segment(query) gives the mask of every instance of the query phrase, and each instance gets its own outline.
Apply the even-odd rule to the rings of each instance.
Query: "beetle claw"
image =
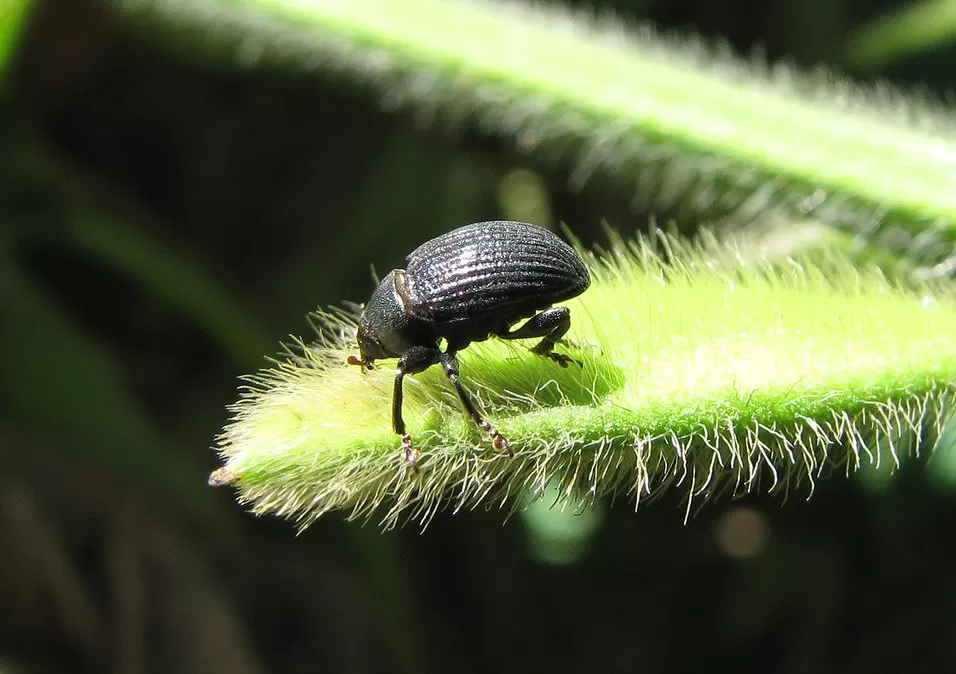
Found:
[[[486,421],[482,421],[480,424],[481,428],[488,434],[496,450],[501,451],[506,451],[511,459],[514,457],[514,453],[508,441],[504,436],[500,434],[496,428]]]
[[[563,368],[567,368],[569,363],[575,363],[581,365],[570,356],[553,351],[553,344],[545,342],[531,349],[532,353],[552,360]]]
[[[419,468],[418,464],[420,457],[420,453],[414,446],[410,434],[402,434],[402,444],[401,448],[402,454],[402,461],[403,465],[411,467],[413,471],[418,472]]]
[[[509,457],[510,458],[514,458],[514,452],[510,446],[510,444],[505,437],[495,432],[493,439],[493,444],[498,451],[506,451]]]
[[[552,352],[545,354],[548,358],[557,363],[563,368],[567,368],[569,365],[569,363],[574,363],[581,366],[581,364],[570,357],[566,355],[558,353],[552,351]]]

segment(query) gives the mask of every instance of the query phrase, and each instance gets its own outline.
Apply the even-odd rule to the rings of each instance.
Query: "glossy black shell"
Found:
[[[456,335],[474,341],[504,330],[517,321],[553,304],[579,295],[590,286],[590,276],[582,260],[571,247],[550,231],[532,224],[508,221],[489,221],[463,226],[422,244],[407,257],[405,280],[409,303],[406,307],[410,314],[431,324],[444,336]]]

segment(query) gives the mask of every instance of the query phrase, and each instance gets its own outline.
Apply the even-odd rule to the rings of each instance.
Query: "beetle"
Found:
[[[488,434],[495,448],[512,454],[507,439],[480,414],[460,379],[456,354],[470,344],[494,336],[506,340],[542,338],[530,351],[566,367],[573,359],[553,350],[556,344],[570,328],[570,309],[551,305],[582,294],[591,284],[588,269],[573,248],[547,229],[528,223],[509,221],[488,221],[465,225],[423,243],[407,256],[405,268],[390,271],[373,291],[359,319],[357,341],[361,357],[350,356],[347,363],[371,370],[375,360],[398,358],[392,402],[392,423],[394,432],[402,437],[402,461],[414,465],[419,456],[403,419],[403,377],[420,372],[440,363],[471,419]],[[530,319],[514,331],[512,326],[523,318]],[[443,352],[439,345],[443,338],[447,344]]]

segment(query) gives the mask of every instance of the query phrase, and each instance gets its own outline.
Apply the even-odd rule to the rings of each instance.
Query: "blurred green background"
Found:
[[[586,242],[601,242],[603,220],[627,233],[646,228],[650,213],[632,211],[629,190],[600,175],[580,189],[569,188],[570,167],[518,155],[510,144],[467,128],[448,133],[404,112],[385,112],[377,96],[345,79],[258,63],[129,17],[99,0],[46,0],[16,21],[20,0],[0,0],[0,59],[13,55],[0,80],[0,595],[0,672],[90,672],[565,672],[956,672],[956,492],[941,460],[912,462],[889,481],[879,475],[821,480],[813,498],[750,497],[707,504],[685,524],[677,496],[634,509],[625,500],[578,516],[536,507],[503,523],[502,512],[441,513],[423,535],[415,526],[385,533],[329,515],[298,537],[292,523],[243,513],[230,492],[205,486],[218,460],[210,448],[236,395],[237,376],[261,368],[289,334],[308,335],[307,311],[346,299],[364,301],[372,287],[370,269],[391,270],[418,242],[466,222],[501,217],[567,224]],[[872,34],[858,29],[907,4],[882,0],[620,0],[574,4],[728,41],[742,53],[762,48],[770,58],[835,65],[862,78],[885,77],[942,92],[956,85],[956,51],[945,23],[880,21]]]

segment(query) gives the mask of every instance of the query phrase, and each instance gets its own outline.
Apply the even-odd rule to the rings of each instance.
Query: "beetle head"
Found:
[[[413,303],[409,295],[405,270],[400,269],[392,271],[384,277],[371,296],[359,321],[357,340],[363,360],[366,364],[377,359],[388,358],[399,358],[414,346],[436,347],[438,337],[433,327],[412,313]]]
[[[371,296],[360,318],[357,334],[357,340],[362,359],[366,363],[379,359],[400,357],[406,347],[405,338],[408,322],[402,299],[397,292],[395,279],[396,274],[402,272],[394,270],[383,278]]]
[[[363,366],[371,369],[371,363],[377,359],[390,357],[386,353],[380,342],[374,337],[374,332],[370,333],[366,330],[364,326],[360,325],[357,334],[357,340],[361,356],[361,361],[353,361],[353,357],[350,357],[350,363]]]

